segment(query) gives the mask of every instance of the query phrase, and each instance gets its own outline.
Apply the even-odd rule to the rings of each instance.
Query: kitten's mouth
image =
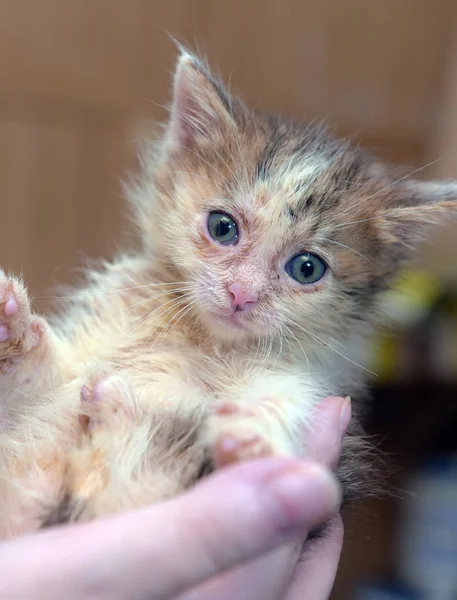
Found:
[[[233,311],[230,310],[226,311],[221,311],[217,313],[216,312],[212,313],[212,317],[216,317],[217,320],[224,328],[241,330],[248,329],[248,322],[246,318],[246,314],[242,311]]]
[[[231,326],[234,326],[238,328],[244,328],[246,322],[243,315],[238,311],[225,315],[222,316],[222,317],[224,321],[228,322]]]

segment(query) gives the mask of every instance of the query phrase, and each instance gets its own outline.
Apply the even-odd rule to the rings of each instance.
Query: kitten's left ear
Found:
[[[228,127],[233,127],[234,123],[231,114],[231,102],[229,94],[225,91],[220,83],[213,77],[205,64],[185,50],[181,50],[176,69],[174,78],[173,99],[167,135],[167,140],[169,144],[169,151],[176,153],[187,150],[194,150],[200,141],[206,138],[215,131],[219,131],[223,134]]]
[[[401,244],[405,247],[414,248],[431,234],[434,227],[438,225],[447,223],[450,219],[457,219],[457,182],[426,182],[410,180],[395,185],[395,198],[384,210],[381,222],[381,227],[391,240]]]

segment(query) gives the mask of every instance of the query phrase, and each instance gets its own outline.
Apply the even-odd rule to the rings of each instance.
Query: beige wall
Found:
[[[164,118],[165,112],[152,102],[166,103],[175,51],[167,33],[203,50],[227,80],[231,76],[232,88],[242,91],[246,99],[258,107],[306,118],[327,117],[338,129],[353,133],[384,156],[418,165],[442,152],[446,157],[436,173],[457,176],[455,101],[457,97],[454,42],[457,7],[455,0],[91,0],[0,0],[0,254],[2,266],[22,272],[37,296],[45,294],[53,281],[68,281],[83,255],[110,254],[120,231],[125,230],[119,180],[134,162],[136,128],[146,118]],[[348,554],[348,561],[362,572],[383,568],[383,548],[387,554],[388,541],[371,521],[363,530],[353,525],[349,543],[360,560]],[[350,570],[345,569],[335,597],[343,597],[345,586],[350,584]]]

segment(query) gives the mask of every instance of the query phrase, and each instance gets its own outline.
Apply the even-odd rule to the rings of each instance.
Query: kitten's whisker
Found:
[[[339,224],[334,226],[336,230],[336,228],[340,228],[344,226],[348,226],[354,224],[362,223],[365,222],[378,220],[383,218],[383,215],[377,215],[377,216],[369,218],[359,219],[361,220],[356,220]]]
[[[388,189],[416,174],[435,164],[441,160],[441,156],[440,158],[434,160],[421,167],[416,169],[404,176],[398,179],[384,187],[365,199],[365,201],[368,201],[375,197],[384,191]]]
[[[300,341],[295,335],[289,327],[284,323],[283,325],[291,336],[293,337],[300,347],[303,353],[307,363],[308,375],[310,371],[310,365],[308,356],[303,346]]]
[[[181,301],[185,300],[188,296],[192,294],[192,292],[187,292],[187,293],[171,299],[167,303],[161,305],[155,309],[149,312],[136,322],[128,329],[126,333],[129,333],[142,322],[147,319],[153,316],[157,316],[155,313],[160,310],[164,308],[170,304],[172,305],[165,313],[161,313],[159,316],[163,316],[169,310],[173,309],[173,303],[181,302]]]
[[[252,361],[252,365],[247,374],[248,377],[251,377],[255,374],[261,371],[262,368],[268,359],[267,344],[267,335],[262,335],[259,339],[259,341],[256,354]]]
[[[407,179],[413,175],[424,170],[429,167],[435,164],[441,160],[441,158],[438,158],[417,169],[398,179],[379,190],[378,190],[373,194],[362,200],[365,203],[375,197],[379,194],[387,190],[396,185],[402,181]],[[339,224],[334,227],[339,228],[348,225],[355,224],[378,219],[382,217],[379,214],[378,216]]]
[[[106,295],[115,294],[126,291],[132,291],[142,289],[171,285],[188,284],[188,281],[183,281],[181,282],[168,282],[149,284],[142,285],[122,288],[119,288],[112,290],[96,292],[88,292],[76,293],[70,296],[36,296],[35,299],[65,299],[86,298],[92,296],[102,296]]]
[[[157,312],[163,309],[168,305],[172,303],[178,303],[183,299],[180,297],[177,298],[173,298],[164,304],[162,304],[151,311],[147,313],[133,324],[126,332],[126,334],[131,333],[133,329],[143,322],[151,317],[156,316],[160,316],[166,313],[161,313],[160,315],[156,315]],[[143,328],[137,333],[141,333],[144,328]]]
[[[184,292],[192,291],[193,287],[189,286],[188,287],[178,288],[170,290],[162,291],[161,293],[151,296],[140,301],[127,307],[131,309],[145,304],[151,301],[156,300],[161,297],[171,294],[178,294]]]
[[[257,373],[261,372],[267,364],[270,358],[272,350],[273,344],[273,338],[271,334],[267,334],[264,339],[265,343],[263,347],[263,353],[261,356],[261,360],[256,370],[256,374]],[[267,340],[269,340],[269,344],[267,348]]]
[[[164,319],[177,310],[179,311],[181,307],[186,307],[188,304],[188,298],[183,298],[178,301],[160,313],[156,315],[149,315],[155,323],[155,325],[149,333],[146,340],[146,345],[150,342],[157,330],[161,329],[153,343],[156,343],[165,330],[169,327],[170,322],[169,322],[164,325],[163,323]],[[148,328],[148,323],[146,323],[141,329],[139,333],[145,332]],[[170,321],[173,319],[173,314],[170,318]]]
[[[255,352],[250,354],[250,358],[246,364],[246,368],[242,377],[242,381],[244,381],[254,372],[257,361],[259,355],[260,347],[264,336],[258,336],[255,348]]]
[[[178,298],[176,302],[171,304],[166,310],[159,313],[160,314],[155,314],[156,311],[152,311],[148,316],[154,317],[154,320],[158,320],[156,326],[150,334],[147,340],[150,340],[153,334],[157,328],[162,326],[164,317],[166,317],[176,309],[184,305],[186,305],[193,296],[192,292]],[[170,321],[165,325],[164,330],[169,324]],[[171,317],[170,320],[172,319],[174,317]],[[162,308],[166,306],[165,304]]]
[[[195,298],[195,299],[181,308],[178,312],[172,319],[176,319],[177,315],[181,315],[178,319],[173,322],[171,319],[169,323],[170,327],[164,330],[159,336],[154,343],[156,347],[161,335],[163,335],[163,339],[159,342],[161,343],[165,340],[174,328],[182,319],[184,317],[190,312],[193,307],[199,300],[199,298]]]
[[[259,354],[261,344],[263,340],[263,336],[258,336],[257,341],[255,352],[251,357],[250,360],[250,364],[248,361],[247,368],[243,377],[243,381],[244,380],[249,377],[255,368]]]
[[[353,252],[370,263],[371,264],[375,264],[370,259],[362,254],[356,250],[348,246],[334,240],[328,239],[330,238],[325,238],[325,240],[331,243],[338,245],[347,249]]]
[[[288,318],[288,322],[300,329],[305,333],[310,336],[317,340],[334,352],[349,362],[376,377],[378,377],[377,374],[346,356],[341,352],[336,349],[328,343],[324,341],[315,334],[302,326],[293,321],[292,319]]]
[[[196,297],[194,290],[188,293],[181,296],[176,303],[172,304],[169,308],[162,312],[157,315],[154,315],[154,319],[159,319],[156,325],[149,335],[147,341],[149,342],[154,334],[158,328],[162,326],[162,320],[166,317],[176,309],[188,305],[189,301]],[[158,337],[160,337],[170,324],[177,315],[173,315],[170,319],[161,332]],[[143,327],[143,331],[144,329],[147,327]]]
[[[253,362],[252,368],[250,372],[250,377],[257,373],[261,370],[264,359],[266,352],[267,336],[263,335],[261,338],[261,343],[259,347],[259,352],[255,358],[255,362]]]
[[[287,336],[284,336],[285,339],[288,345],[294,359],[294,361],[297,361],[297,358],[291,344],[290,344],[289,340]],[[309,371],[308,369],[308,373],[309,375]]]
[[[266,351],[267,335],[262,335],[259,339],[258,350],[256,353],[255,358],[252,363],[252,366],[249,372],[249,376],[253,376],[254,374],[259,372],[264,361],[264,358]]]
[[[270,340],[267,353],[265,357],[265,359],[262,365],[262,369],[265,368],[269,360],[270,360],[273,349],[274,342],[274,338],[271,332],[269,336]]]
[[[282,355],[283,349],[283,334],[281,329],[279,332],[279,338],[280,346],[278,354],[275,362],[278,362],[280,359]]]

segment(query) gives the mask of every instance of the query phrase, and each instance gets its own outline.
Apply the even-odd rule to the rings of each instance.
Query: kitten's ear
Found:
[[[213,77],[204,63],[186,51],[181,49],[174,77],[173,100],[167,134],[167,140],[169,144],[169,150],[173,153],[182,151],[186,148],[192,150],[198,145],[199,139],[205,138],[214,131],[223,131],[229,126],[234,127],[230,109],[231,104],[229,96],[218,82]]]
[[[410,180],[395,185],[395,199],[385,208],[381,221],[381,229],[389,236],[390,240],[401,244],[406,248],[413,248],[429,237],[436,226],[447,223],[451,220],[457,220],[457,182],[426,182]]]

